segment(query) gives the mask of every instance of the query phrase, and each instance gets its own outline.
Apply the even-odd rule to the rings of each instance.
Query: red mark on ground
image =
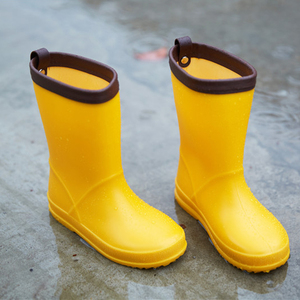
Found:
[[[166,47],[163,47],[156,50],[151,51],[142,53],[139,53],[135,54],[135,58],[139,60],[150,61],[156,61],[161,60],[167,57],[168,53],[168,51]]]

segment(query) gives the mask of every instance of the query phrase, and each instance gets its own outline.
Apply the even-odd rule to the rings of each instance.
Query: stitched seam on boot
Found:
[[[123,170],[121,170],[121,171],[110,176],[98,182],[93,186],[86,191],[73,206],[68,212],[70,215],[75,208],[77,214],[79,215],[78,210],[77,212],[77,207],[88,195],[90,193],[95,189],[103,184],[107,182],[115,177],[119,176],[123,174]]]
[[[215,180],[220,178],[225,177],[229,175],[236,174],[244,171],[244,169],[242,168],[239,169],[227,172],[222,173],[217,175],[210,178],[202,185],[198,188],[192,196],[191,199],[196,200],[197,194],[208,185]]]
[[[63,181],[58,174],[52,165],[49,159],[49,163],[50,169],[51,169],[53,173],[59,181],[62,186],[65,190],[65,191],[69,197],[73,205],[74,208],[75,204],[75,201],[70,192]],[[76,212],[77,217],[79,221],[80,223],[81,221],[80,217],[77,211]]]
[[[186,172],[188,176],[189,181],[191,185],[193,193],[194,193],[195,189],[190,172],[185,159],[182,153],[181,152],[180,150],[180,158],[182,161],[183,165],[185,168]],[[191,200],[193,199],[193,195],[192,194]]]

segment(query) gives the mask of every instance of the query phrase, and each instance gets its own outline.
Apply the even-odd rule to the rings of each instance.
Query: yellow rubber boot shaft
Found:
[[[80,236],[104,256],[118,263],[132,267],[145,268],[159,267],[170,263],[182,255],[186,248],[185,234],[182,228],[166,215],[147,204],[134,194],[124,178],[121,160],[121,123],[120,100],[118,91],[111,99],[92,104],[71,100],[45,88],[34,82],[34,88],[49,148],[49,158],[50,170],[48,194],[49,208],[52,214],[57,220]],[[104,79],[86,72],[68,67],[56,66],[49,66],[44,72],[47,79],[58,81],[86,92],[110,89],[110,83]]]
[[[244,178],[243,161],[244,147],[254,88],[243,91],[233,91],[231,86],[228,93],[221,93],[217,90],[210,88],[210,93],[195,90],[182,83],[185,79],[173,74],[179,71],[175,68],[182,68],[183,76],[199,79],[204,82],[204,87],[198,88],[205,90],[205,83],[218,82],[226,80],[231,84],[244,76],[219,63],[213,62],[214,58],[207,55],[207,59],[191,56],[189,65],[185,67],[175,66],[170,63],[173,70],[171,74],[180,133],[180,154],[178,170],[176,179],[175,198],[184,209],[203,224],[217,250],[226,260],[238,268],[252,272],[267,272],[284,264],[289,257],[289,240],[286,232],[280,223],[254,196],[247,185]],[[230,57],[227,61],[236,58]]]

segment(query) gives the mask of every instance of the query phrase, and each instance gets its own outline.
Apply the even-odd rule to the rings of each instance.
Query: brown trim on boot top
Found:
[[[191,43],[187,43],[188,37],[175,39],[175,45],[169,50],[169,64],[172,72],[177,79],[189,88],[199,92],[211,94],[221,94],[236,93],[251,90],[255,87],[257,74],[255,68],[245,61],[238,57],[225,51],[219,49],[205,44]],[[188,61],[187,66],[190,62],[192,57],[205,59],[211,61],[229,69],[240,75],[242,77],[227,79],[203,79],[195,77],[187,73],[180,65],[182,65],[182,59],[186,59]],[[180,55],[184,55],[184,57],[179,57]],[[183,45],[183,49],[181,48],[181,44]]]
[[[112,68],[106,65],[90,59],[71,54],[58,52],[50,52],[46,49],[42,48],[31,53],[29,66],[32,79],[36,84],[52,92],[69,99],[80,102],[91,104],[96,104],[103,103],[112,99],[119,91],[119,85],[116,71]],[[74,69],[85,72],[105,80],[109,83],[107,87],[99,90],[91,90],[75,87],[64,83],[47,76],[47,67],[65,67]],[[46,73],[44,74],[41,70],[42,70]]]

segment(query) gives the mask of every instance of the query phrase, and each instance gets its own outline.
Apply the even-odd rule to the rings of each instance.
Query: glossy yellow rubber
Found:
[[[288,260],[290,254],[288,234],[278,220],[254,197],[244,178],[243,162],[244,146],[254,90],[230,94],[207,94],[194,91],[185,86],[172,74],[172,80],[180,133],[180,157],[176,180],[175,197],[180,206],[200,222],[205,228],[218,252],[231,264],[243,270],[250,272],[267,272],[282,265]],[[192,58],[189,66],[185,68],[186,72],[195,77],[215,80],[240,77],[239,75],[224,67],[205,59]]]
[[[123,173],[121,158],[121,118],[119,93],[112,99],[104,103],[96,104],[88,104],[70,100],[47,90],[34,83],[34,87],[38,104],[48,143],[50,171],[48,192],[49,208],[54,218],[71,230],[75,232],[99,252],[109,259],[123,265],[140,268],[154,268],[167,265],[174,261],[184,253],[186,248],[185,234],[182,228],[166,215],[147,204],[134,194],[126,182]],[[62,67],[50,67],[46,70],[48,76],[72,86],[83,89],[98,90],[106,87],[108,82],[98,77],[74,69]]]

